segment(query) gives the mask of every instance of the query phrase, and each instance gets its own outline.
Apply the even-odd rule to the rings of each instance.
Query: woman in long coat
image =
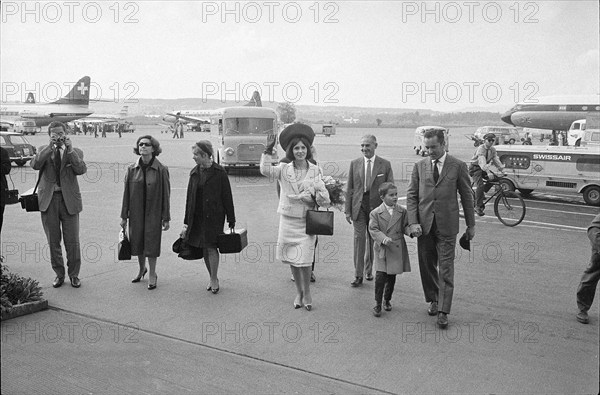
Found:
[[[197,165],[191,170],[187,191],[184,226],[179,236],[188,244],[194,247],[203,249],[203,255],[206,267],[211,280],[206,289],[214,294],[218,293],[219,289],[218,271],[219,261],[219,253],[217,249],[217,235],[223,233],[226,216],[230,230],[235,227],[235,216],[233,200],[230,183],[225,169],[213,161],[214,155],[212,144],[208,140],[197,141],[193,148],[193,158]]]
[[[155,289],[157,284],[156,263],[161,250],[161,232],[169,229],[170,215],[170,184],[168,168],[160,163],[156,157],[162,152],[159,142],[151,136],[147,135],[139,137],[133,152],[140,156],[137,162],[128,167],[125,181],[121,217],[121,225],[125,231],[129,219],[129,235],[132,255],[138,256],[139,273],[131,282],[138,283],[147,272],[145,261],[147,257],[150,271],[148,289]]]

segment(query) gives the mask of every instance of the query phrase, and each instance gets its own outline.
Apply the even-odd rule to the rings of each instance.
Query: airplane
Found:
[[[529,103],[519,103],[505,113],[501,117],[502,121],[511,125],[529,128],[562,131],[567,131],[575,120],[586,118],[588,113],[600,113],[600,95],[591,95],[589,96],[570,96],[540,98],[537,103],[533,104]]]
[[[128,116],[128,106],[126,105],[122,107],[119,113],[107,114],[102,114],[94,113],[80,120],[79,122],[83,122],[91,124],[100,123],[120,123],[124,121]]]
[[[188,110],[172,111],[162,118],[163,121],[170,123],[175,123],[184,121],[198,123],[205,123],[210,122],[210,118],[215,115],[219,115],[223,112],[219,109],[208,110],[204,109],[202,110]],[[258,91],[254,91],[252,98],[245,104],[242,106],[253,107],[262,107],[262,103],[260,95]]]
[[[90,85],[91,81],[89,75],[81,78],[69,92],[68,94],[53,102],[49,103],[36,103],[32,92],[28,93],[27,103],[15,104],[2,103],[0,107],[0,122],[7,123],[13,125],[16,121],[33,120],[38,127],[46,126],[55,121],[59,121],[65,123],[77,119],[89,116],[94,111],[89,108]]]

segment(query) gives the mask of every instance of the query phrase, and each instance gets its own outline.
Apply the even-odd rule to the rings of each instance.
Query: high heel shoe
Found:
[[[141,275],[137,274],[139,275],[130,281],[133,283],[137,283],[140,282],[140,281],[146,274],[148,270],[145,268],[143,273]]]
[[[157,279],[158,277],[155,273],[154,281],[153,283],[151,282],[148,283],[148,290],[152,290],[156,288],[157,286]]]
[[[209,283],[206,288],[207,291],[211,291],[212,289],[211,285],[209,284],[211,283]]]
[[[210,286],[210,290],[213,294],[217,294],[219,292],[218,279],[217,281],[217,287],[215,288],[209,285]]]
[[[307,311],[311,311],[312,307],[312,305],[310,304],[306,304],[305,307]]]
[[[301,308],[302,306],[301,302],[298,301],[302,299],[298,297],[297,297],[293,304],[294,308],[297,309]]]

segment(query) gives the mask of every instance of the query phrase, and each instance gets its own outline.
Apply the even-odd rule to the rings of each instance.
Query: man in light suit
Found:
[[[354,261],[355,277],[350,286],[357,287],[362,285],[364,275],[368,281],[373,280],[372,272],[373,258],[373,240],[368,231],[369,213],[382,203],[378,190],[380,184],[384,182],[393,182],[393,174],[390,162],[374,154],[378,144],[374,135],[364,135],[361,140],[361,151],[364,157],[356,159],[351,162],[348,177],[345,205],[346,220],[354,226],[354,250],[353,255]]]
[[[64,237],[64,243],[67,256],[68,275],[72,286],[76,288],[80,287],[79,273],[81,262],[81,257],[79,237],[79,214],[82,210],[82,201],[78,183],[77,176],[86,173],[87,168],[83,158],[83,152],[77,148],[73,148],[72,143],[66,133],[66,126],[60,122],[52,122],[47,129],[51,140],[49,145],[40,147],[36,155],[31,162],[33,169],[42,171],[38,189],[38,199],[42,223],[50,249],[52,267],[56,274],[53,287],[58,288],[64,283],[65,271],[62,253],[61,242],[61,237]]]
[[[421,160],[415,164],[407,192],[407,208],[410,234],[418,237],[418,255],[422,284],[426,301],[430,303],[428,314],[438,316],[437,323],[440,328],[446,328],[448,324],[447,314],[450,314],[454,287],[454,262],[456,239],[459,229],[459,211],[457,192],[459,192],[467,226],[467,239],[471,240],[475,234],[475,225],[473,196],[466,164],[446,153],[446,141],[442,130],[425,131],[424,144],[430,156]]]

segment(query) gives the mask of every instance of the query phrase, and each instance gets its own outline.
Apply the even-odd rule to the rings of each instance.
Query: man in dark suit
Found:
[[[50,249],[52,267],[56,274],[53,287],[58,288],[64,283],[65,271],[61,246],[61,235],[64,241],[67,258],[67,267],[71,285],[77,289],[80,285],[79,274],[81,262],[81,257],[79,237],[79,214],[82,210],[82,201],[78,183],[77,176],[86,173],[87,168],[83,158],[83,152],[77,148],[73,148],[72,143],[66,133],[66,126],[60,122],[52,122],[47,129],[51,140],[49,145],[40,147],[36,155],[31,162],[33,169],[42,171],[38,189],[38,199],[42,223]]]
[[[354,257],[355,277],[351,284],[354,288],[363,284],[363,274],[370,282],[373,278],[372,274],[373,254],[373,240],[368,232],[369,213],[382,203],[378,191],[379,185],[385,182],[393,182],[393,174],[390,162],[375,155],[377,144],[376,136],[370,135],[364,135],[361,141],[361,150],[363,157],[353,160],[350,165],[345,202],[346,221],[354,226]]]
[[[460,196],[467,226],[467,239],[471,240],[475,234],[475,225],[473,196],[466,164],[446,153],[446,142],[443,130],[431,130],[424,133],[424,144],[430,156],[421,160],[415,164],[407,192],[407,209],[411,235],[418,237],[418,255],[422,284],[426,301],[430,303],[428,314],[438,316],[437,324],[441,328],[446,328],[448,324],[447,314],[450,313],[454,287],[454,262],[456,239],[459,229],[459,210],[457,192]]]

